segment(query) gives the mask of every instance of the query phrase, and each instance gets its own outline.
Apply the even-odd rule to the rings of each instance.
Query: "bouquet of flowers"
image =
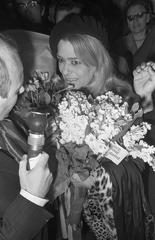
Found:
[[[48,117],[54,115],[55,113],[55,107],[57,102],[59,102],[60,96],[59,91],[61,92],[64,86],[63,82],[58,75],[54,74],[51,79],[48,72],[43,72],[40,70],[35,70],[30,78],[26,82],[24,86],[25,90],[21,95],[19,95],[17,102],[13,109],[12,113],[13,117],[16,121],[17,125],[20,125],[27,133],[27,122],[31,111],[43,112],[48,114]]]
[[[53,131],[53,139],[57,146],[56,156],[60,167],[58,171],[58,179],[57,183],[64,182],[58,190],[62,192],[66,189],[73,175],[80,181],[80,180],[89,185],[89,181],[87,180],[91,173],[100,163],[104,159],[111,159],[115,164],[119,164],[125,157],[130,155],[134,158],[140,158],[145,162],[147,162],[155,171],[155,147],[147,144],[143,139],[147,132],[152,127],[147,123],[141,121],[142,111],[138,108],[133,111],[128,112],[128,103],[123,100],[121,96],[117,95],[110,91],[102,95],[95,98],[88,97],[83,93],[79,91],[67,91],[58,106],[58,112],[53,122],[51,122]],[[59,195],[57,191],[56,195]]]
[[[15,108],[19,110],[23,108],[27,109],[30,108],[36,108],[38,109],[46,107],[50,105],[53,100],[53,96],[59,86],[62,81],[58,81],[61,79],[57,76],[59,75],[54,75],[51,80],[49,77],[49,73],[47,72],[43,72],[39,70],[35,70],[31,77],[30,78],[26,83],[24,87],[25,87],[25,90],[23,94],[19,96],[17,103],[15,107]]]
[[[25,94],[27,98],[30,102],[33,107],[38,107],[41,105],[47,105],[50,103],[51,99],[50,95],[51,87],[51,83],[50,81],[48,72],[45,72],[35,71],[31,78],[29,80],[25,88]]]

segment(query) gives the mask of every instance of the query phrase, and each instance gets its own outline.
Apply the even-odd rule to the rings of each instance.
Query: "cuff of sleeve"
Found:
[[[47,199],[40,198],[36,196],[35,196],[28,192],[23,189],[21,189],[20,194],[22,196],[28,200],[39,206],[43,207],[49,200]]]

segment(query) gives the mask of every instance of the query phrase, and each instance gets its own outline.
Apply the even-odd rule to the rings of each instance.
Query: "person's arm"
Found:
[[[153,111],[154,106],[152,96],[153,93],[155,89],[155,63],[153,62],[146,62],[148,63],[143,63],[139,66],[133,71],[134,81],[134,89],[137,94],[142,98],[143,102],[142,101],[144,112],[144,113]]]
[[[48,221],[52,216],[52,215],[47,212],[44,208],[37,205],[28,200],[19,194],[16,199],[12,202],[5,212],[3,216],[0,221],[0,240],[31,240],[41,229]]]
[[[27,160],[27,156],[24,156],[22,160],[19,164],[19,178],[20,182],[21,190],[17,197],[10,204],[5,211],[1,217],[0,222],[0,240],[32,240],[35,235],[39,233],[41,229],[47,222],[52,216],[42,207],[49,201],[45,197],[48,191],[52,181],[52,175],[49,170],[48,165],[48,155],[44,153],[40,155],[38,161],[35,167],[31,170],[26,170]],[[6,157],[5,153],[1,153],[1,157],[6,161]],[[7,172],[9,172],[9,168],[7,168]]]

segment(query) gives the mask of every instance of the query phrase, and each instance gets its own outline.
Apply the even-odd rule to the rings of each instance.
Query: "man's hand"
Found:
[[[19,165],[19,174],[21,189],[23,189],[35,196],[42,198],[45,198],[53,179],[52,174],[49,169],[48,166],[48,154],[44,153],[40,154],[39,155],[37,158],[39,158],[37,163],[33,169],[32,170],[28,170],[26,169],[27,163],[27,157],[25,154]]]
[[[143,98],[150,99],[151,101],[152,93],[155,89],[155,63],[151,62],[146,62],[148,63],[143,63],[139,66],[133,71],[134,81],[134,87],[135,91],[139,96]]]

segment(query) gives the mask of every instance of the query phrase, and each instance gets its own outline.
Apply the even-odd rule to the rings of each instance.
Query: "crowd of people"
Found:
[[[58,153],[56,147],[50,139],[50,132],[46,133],[48,137],[43,148],[43,152],[38,155],[36,164],[32,169],[27,168],[28,156],[28,148],[27,144],[28,130],[25,126],[25,119],[18,121],[13,110],[18,102],[18,97],[23,95],[25,85],[33,70],[38,69],[42,72],[48,72],[51,80],[56,74],[64,85],[64,89],[71,89],[89,94],[94,98],[110,91],[121,96],[128,105],[128,111],[136,112],[135,106],[143,110],[143,115],[139,118],[151,124],[151,129],[144,138],[147,143],[155,146],[154,130],[155,126],[154,112],[155,60],[154,41],[155,37],[154,24],[154,0],[107,1],[99,1],[95,4],[90,0],[81,1],[67,0],[48,1],[28,0],[6,0],[1,2],[0,17],[1,21],[0,28],[0,145],[0,240],[48,240],[52,239],[59,240],[134,240],[138,239],[145,240],[155,240],[155,196],[154,185],[155,173],[149,165],[139,158],[134,159],[132,156],[124,157],[118,165],[109,159],[102,157],[97,167],[90,174],[92,178],[91,184],[87,184],[79,178],[73,174],[67,189],[63,190],[65,183],[61,182],[57,186],[57,176],[61,175],[61,162],[57,160]],[[53,198],[54,188],[62,194]]]

